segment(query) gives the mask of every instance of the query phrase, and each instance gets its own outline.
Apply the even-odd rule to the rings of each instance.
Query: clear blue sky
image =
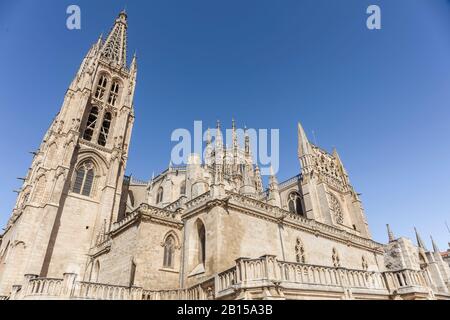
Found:
[[[370,0],[291,0],[276,1],[256,0],[237,1],[233,0],[71,1],[0,1],[0,137],[1,162],[0,171],[0,224],[5,225],[15,201],[13,190],[21,187],[16,177],[24,177],[32,158],[28,152],[37,148],[51,120],[60,108],[64,94],[86,52],[101,32],[107,33],[119,11],[126,5],[129,16],[129,55],[136,48],[139,59],[139,78],[135,102],[136,114],[128,171],[140,179],[148,179],[153,171],[159,172],[169,164],[171,147],[170,136],[175,128],[192,128],[194,119],[213,126],[218,118],[229,125],[234,115],[240,126],[247,125],[254,128],[279,128],[281,138],[280,181],[299,173],[299,163],[296,156],[296,122],[301,121],[311,138],[314,129],[318,144],[329,151],[336,146],[345,164],[354,187],[360,192],[375,240],[386,242],[385,224],[389,222],[397,236],[413,237],[413,225],[417,226],[427,244],[432,233],[443,251],[450,238],[443,221],[450,220],[450,2],[442,0]],[[65,26],[67,5],[79,4],[82,10],[82,31],[68,31]],[[366,28],[366,7],[377,3],[382,9],[382,30],[373,32]]]

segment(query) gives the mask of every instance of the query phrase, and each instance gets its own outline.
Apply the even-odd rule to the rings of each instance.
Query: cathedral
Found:
[[[310,142],[302,127],[298,123],[298,147],[299,175],[280,183],[273,172],[270,176],[268,186],[264,186],[259,167],[254,163],[248,133],[239,144],[233,120],[231,146],[224,145],[221,124],[217,124],[214,140],[208,135],[204,157],[192,153],[185,166],[172,166],[149,181],[140,181],[125,175],[131,136],[135,115],[133,101],[138,69],[136,55],[127,63],[127,13],[120,12],[107,38],[100,37],[91,47],[66,93],[62,107],[46,133],[26,175],[11,216],[0,238],[0,300],[88,299],[93,300],[222,300],[245,299],[253,300],[341,299],[450,299],[450,270],[435,242],[430,251],[416,230],[417,244],[404,237],[395,237],[388,225],[388,244],[377,243],[372,239],[361,201],[336,150],[330,153]]]

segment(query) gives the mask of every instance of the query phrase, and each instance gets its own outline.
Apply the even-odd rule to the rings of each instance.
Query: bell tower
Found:
[[[367,238],[371,238],[368,225],[361,202],[358,195],[350,183],[350,179],[335,148],[331,154],[310,143],[300,122],[298,125],[298,156],[301,164],[302,182],[302,187],[307,217],[314,219],[320,222],[332,225]]]
[[[88,261],[89,249],[95,245],[99,234],[106,232],[117,219],[121,192],[134,118],[133,99],[136,85],[137,69],[137,58],[133,57],[131,64],[127,66],[127,14],[121,11],[105,41],[101,37],[89,50],[65,95],[63,105],[46,133],[38,151],[34,152],[34,159],[19,193],[15,207],[3,235],[0,251],[8,249],[8,260],[0,265],[0,294],[8,293],[12,285],[21,283],[25,274],[50,277],[60,277],[67,272],[77,273],[82,277]]]

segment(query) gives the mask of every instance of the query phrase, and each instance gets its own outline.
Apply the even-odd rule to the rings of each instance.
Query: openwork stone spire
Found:
[[[114,25],[105,42],[103,46],[101,56],[106,60],[114,63],[119,66],[126,67],[127,41],[127,14],[123,10],[116,20]]]

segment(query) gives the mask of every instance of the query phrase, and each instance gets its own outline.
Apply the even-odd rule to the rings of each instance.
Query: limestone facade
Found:
[[[172,166],[149,181],[140,181],[125,175],[134,116],[133,98],[136,85],[137,58],[127,65],[127,14],[123,12],[118,16],[108,37],[97,41],[88,52],[67,92],[61,109],[49,128],[26,176],[11,217],[0,240],[0,297],[12,299],[125,299],[146,300],[169,299],[449,299],[450,270],[433,241],[433,250],[428,250],[417,232],[417,246],[405,238],[396,238],[388,229],[389,243],[381,244],[372,240],[363,208],[336,149],[331,154],[311,143],[299,123],[298,131],[300,174],[282,183],[272,173],[267,190],[263,185],[260,170],[254,163],[247,133],[243,147],[239,145],[233,120],[233,144],[225,148],[219,122],[215,131],[215,139],[207,138],[205,162],[193,154],[185,167]]]

